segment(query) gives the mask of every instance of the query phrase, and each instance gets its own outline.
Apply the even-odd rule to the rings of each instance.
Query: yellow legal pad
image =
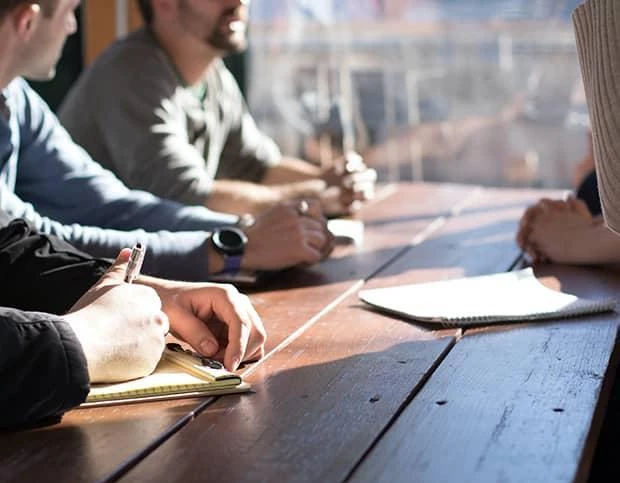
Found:
[[[220,395],[250,391],[251,386],[243,381],[241,377],[222,368],[205,366],[200,359],[185,352],[174,351],[166,348],[161,360],[152,374],[142,378],[120,383],[92,385],[88,397],[81,407],[88,407],[110,405],[115,404],[181,398]]]

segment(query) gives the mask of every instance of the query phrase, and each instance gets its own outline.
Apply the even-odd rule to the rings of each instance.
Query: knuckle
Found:
[[[216,288],[220,295],[230,299],[230,295],[236,291],[235,287],[232,284],[228,283],[218,283]]]

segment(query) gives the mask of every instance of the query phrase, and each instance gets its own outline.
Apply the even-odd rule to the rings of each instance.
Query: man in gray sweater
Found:
[[[112,45],[87,70],[78,81],[61,106],[59,117],[74,139],[130,186],[187,204],[236,213],[257,213],[283,200],[307,197],[320,199],[324,214],[331,215],[347,213],[372,194],[376,173],[365,166],[360,157],[350,154],[331,167],[323,169],[300,159],[282,156],[274,141],[259,130],[248,110],[236,81],[220,59],[225,55],[243,50],[246,45],[246,30],[249,1],[237,0],[199,2],[180,0],[140,0],[139,5],[147,26]]]
[[[75,30],[74,10],[78,3],[74,0],[12,0],[0,3],[0,208],[13,218],[23,218],[43,233],[52,234],[95,256],[115,257],[121,248],[131,246],[138,242],[148,245],[149,251],[144,265],[146,273],[188,280],[205,280],[212,274],[224,271],[231,274],[241,269],[270,270],[317,262],[329,253],[332,240],[318,209],[297,210],[294,205],[281,205],[260,216],[252,226],[230,227],[240,219],[236,216],[214,212],[202,206],[188,206],[128,188],[110,172],[98,165],[67,133],[47,106],[19,75],[35,79],[50,79],[54,74],[54,69],[66,37]]]

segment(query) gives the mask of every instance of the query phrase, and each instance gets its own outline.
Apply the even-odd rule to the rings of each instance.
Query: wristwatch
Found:
[[[223,227],[215,230],[212,234],[211,239],[212,245],[216,251],[222,255],[224,260],[224,268],[223,273],[232,274],[236,274],[240,268],[242,259],[248,239],[244,232],[238,228],[234,227]]]

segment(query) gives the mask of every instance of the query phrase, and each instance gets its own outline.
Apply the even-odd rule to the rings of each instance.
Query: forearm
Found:
[[[153,232],[163,230],[179,231],[200,230],[211,230],[220,226],[236,223],[237,218],[231,214],[212,211],[202,206],[187,206],[180,203],[157,197],[147,192],[130,190],[117,183],[103,183],[98,192],[90,183],[73,183],[65,182],[66,193],[48,193],[49,197],[36,206],[39,213],[68,225],[74,223],[126,231],[140,229]]]
[[[323,173],[321,168],[305,161],[300,159],[289,157],[283,157],[279,163],[269,168],[262,180],[262,184],[273,185],[303,181],[312,179],[321,178]]]
[[[144,270],[152,275],[170,277],[187,280],[204,280],[208,271],[208,265],[206,245],[209,235],[207,231],[169,231],[147,232],[143,230],[124,231],[72,224],[67,224],[42,216],[14,195],[6,197],[2,192],[2,209],[8,213],[11,218],[24,218],[36,230],[42,233],[55,236],[70,243],[78,249],[96,257],[115,258],[122,248],[134,246],[137,242],[145,243],[149,249],[144,265]],[[234,223],[239,217],[230,216]],[[4,203],[11,198],[14,203]],[[0,185],[0,191],[4,187]]]
[[[35,423],[50,418],[57,418],[64,412],[84,401],[89,389],[88,371],[85,358],[80,344],[68,324],[60,318],[46,314],[31,312],[22,312],[12,309],[0,308],[0,371],[3,389],[0,393],[0,427],[12,427]]]
[[[602,223],[597,223],[593,228],[587,240],[577,240],[573,243],[580,244],[582,255],[583,263],[592,264],[613,264],[620,263],[620,235],[615,233]]]
[[[241,181],[225,180],[219,180],[214,183],[213,189],[207,201],[207,206],[211,209],[233,213],[238,215],[247,214],[257,215],[282,202],[302,198],[319,198],[327,186],[325,182],[319,179],[310,179],[308,180],[276,185],[265,186]]]
[[[247,213],[256,215],[283,200],[278,190],[271,187],[243,181],[231,180],[217,180],[214,183],[210,194],[206,202],[209,209],[241,215]]]

